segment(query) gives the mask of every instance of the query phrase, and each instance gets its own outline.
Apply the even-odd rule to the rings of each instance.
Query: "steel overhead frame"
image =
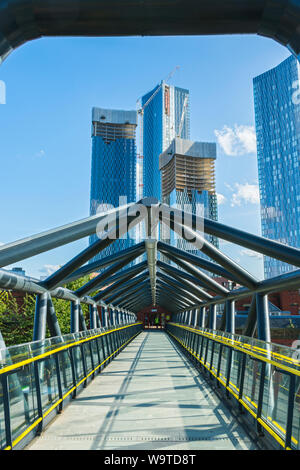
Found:
[[[154,36],[236,34],[256,34],[271,38],[285,46],[298,57],[300,53],[300,34],[299,30],[300,8],[299,2],[294,0],[238,0],[234,1],[214,0],[179,0],[174,4],[173,0],[168,0],[158,3],[154,0],[147,0],[143,2],[131,2],[127,0],[116,0],[112,3],[107,0],[61,0],[57,2],[50,0],[43,0],[42,6],[40,0],[8,0],[2,3],[0,23],[0,61],[4,60],[14,49],[29,41],[45,36]]]
[[[114,218],[99,239],[43,281],[17,275],[4,269],[0,269],[0,288],[21,290],[37,295],[34,324],[34,340],[45,339],[46,323],[52,335],[60,337],[61,333],[52,300],[54,296],[71,302],[70,321],[70,330],[75,333],[88,328],[82,310],[81,304],[89,304],[90,328],[111,327],[122,322],[133,321],[142,307],[159,305],[173,313],[177,322],[216,329],[217,305],[224,304],[224,310],[221,322],[221,328],[229,333],[235,333],[235,300],[247,297],[253,297],[245,331],[246,335],[253,335],[256,327],[260,339],[268,341],[270,336],[267,295],[271,292],[300,286],[300,269],[275,278],[261,281],[255,278],[240,266],[204,239],[209,222],[209,233],[220,238],[227,237],[231,228],[214,222],[214,232],[211,223],[204,218],[204,234],[194,229],[199,226],[196,217],[165,205],[152,198],[146,198],[138,203],[101,215],[100,219],[102,226],[106,216]],[[63,245],[78,236],[80,226],[81,235],[88,236],[87,229],[98,230],[95,217],[69,225],[66,229],[60,228],[2,247],[0,251],[7,260],[14,257],[14,246],[17,246],[18,258],[23,252],[26,257],[36,253],[35,240],[39,250],[46,251],[53,248],[53,243]],[[89,264],[84,264],[115,239],[124,235],[133,226],[142,221],[148,222],[146,241],[119,253]],[[252,247],[259,252],[271,252],[279,259],[293,261],[296,267],[300,264],[300,250],[282,245],[262,238],[239,231],[239,238],[231,237],[231,241],[247,246],[250,236]],[[165,224],[169,218],[170,229],[185,239],[194,242],[196,247],[213,260],[209,260],[168,245],[152,237],[158,226],[158,221]],[[71,280],[78,279],[92,272],[96,266],[104,269],[96,276],[74,292],[63,286]],[[221,275],[227,279],[241,285],[232,290],[228,290],[207,273]],[[143,253],[147,255],[147,260],[126,268]],[[157,259],[157,249],[169,260],[170,264]],[[102,314],[100,319],[98,307]],[[190,226],[185,220],[191,221]],[[93,297],[88,296],[93,291]]]
[[[234,323],[235,315],[235,301],[241,298],[253,297],[250,313],[245,331],[253,335],[256,325],[259,339],[270,341],[270,331],[267,294],[279,290],[300,285],[300,271],[297,270],[275,278],[263,281],[259,281],[219,250],[206,241],[204,234],[213,235],[251,249],[257,252],[267,255],[296,266],[300,266],[300,249],[291,247],[223,225],[217,222],[186,213],[177,209],[161,204],[159,214],[160,221],[164,223],[168,222],[172,230],[184,239],[195,244],[195,248],[200,250],[228,271],[243,287],[217,295],[211,299],[200,303],[193,307],[200,308],[200,323],[204,326],[205,307],[209,307],[209,313],[206,321],[211,330],[216,328],[216,305],[221,303],[225,304],[221,327],[228,332],[234,333],[235,327]],[[177,249],[170,248],[165,244],[159,244],[158,248],[168,258],[190,274],[196,274],[196,268],[189,262],[192,257],[195,265],[196,255],[191,256]],[[193,228],[202,226],[205,232],[201,235]],[[166,270],[169,274],[173,268],[169,269],[159,261],[159,266]],[[210,267],[213,274],[217,271],[215,263]],[[184,220],[190,220],[190,225],[185,224]],[[205,270],[209,269],[208,263]],[[186,311],[184,311],[186,319]]]
[[[144,271],[147,267],[147,261],[142,262],[137,264],[127,269],[122,270],[121,272],[116,274],[102,283],[97,286],[97,290],[98,288],[100,292],[93,297],[94,301],[98,302],[103,296],[106,292],[106,288],[109,286],[115,286],[120,283],[123,283],[132,278],[138,274]]]
[[[116,288],[114,285],[107,289],[105,291],[102,298],[108,303],[110,304],[119,300],[117,299],[122,299],[125,293],[127,293],[129,288],[134,287],[138,285],[147,278],[148,278],[149,274],[147,272],[143,274],[142,274],[131,279],[123,283],[120,287]],[[107,297],[109,294],[113,294],[108,297]],[[106,291],[111,291],[107,293]],[[111,292],[113,289],[113,293]]]
[[[97,232],[99,222],[106,230],[98,240],[55,272],[45,280],[41,281],[28,277],[18,275],[4,269],[0,269],[0,288],[7,290],[11,289],[24,291],[36,295],[36,306],[34,319],[33,340],[41,340],[45,338],[47,322],[51,335],[56,336],[61,336],[59,324],[52,301],[52,297],[60,298],[71,302],[70,321],[70,329],[72,333],[87,329],[86,323],[80,303],[88,304],[90,309],[90,328],[101,327],[97,306],[108,307],[99,299],[94,299],[86,295],[95,284],[103,284],[111,279],[118,280],[135,275],[146,267],[146,263],[128,269],[114,276],[112,275],[139,256],[146,249],[143,242],[114,256],[107,257],[96,265],[100,267],[112,265],[95,279],[87,283],[80,289],[74,292],[61,286],[73,280],[84,276],[95,268],[95,263],[91,263],[92,268],[88,265],[83,268],[80,267],[107,246],[125,234],[131,228],[142,220],[141,213],[141,205],[140,202],[131,204],[55,229],[2,246],[0,252],[0,261],[1,265],[30,257],[90,235]],[[136,316],[131,312],[131,319]],[[108,322],[104,315],[106,327]]]
[[[94,262],[90,262],[88,265],[84,266],[76,271],[71,275],[66,278],[64,282],[72,282],[84,276],[98,271],[120,261],[122,261],[130,256],[131,254],[139,252],[141,255],[144,251],[145,247],[144,241],[134,246],[103,258]]]

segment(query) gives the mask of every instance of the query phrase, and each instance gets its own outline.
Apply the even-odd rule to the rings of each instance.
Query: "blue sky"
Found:
[[[171,79],[170,83],[190,90],[191,104],[191,139],[218,142],[218,152],[216,171],[217,191],[219,195],[219,221],[260,235],[260,224],[254,125],[253,78],[278,64],[291,54],[282,46],[266,38],[247,36],[123,38],[45,38],[26,44],[10,55],[0,68],[0,79],[6,83],[6,105],[0,105],[0,138],[1,174],[0,197],[1,209],[0,242],[5,243],[89,216],[91,149],[91,110],[93,106],[123,109],[135,109],[137,99],[167,76],[176,66],[180,67]],[[88,240],[83,240],[19,263],[31,275],[40,277],[66,261],[86,246]],[[263,278],[262,261],[251,253],[228,243],[220,245],[222,249],[258,277]]]

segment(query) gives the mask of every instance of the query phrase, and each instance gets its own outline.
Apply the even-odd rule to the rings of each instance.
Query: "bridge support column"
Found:
[[[200,309],[196,308],[195,307],[194,312],[193,327],[196,327],[197,325],[198,316],[199,310]]]
[[[57,336],[61,336],[62,335],[58,320],[56,314],[55,310],[50,294],[48,295],[47,310],[47,322],[51,337]]]
[[[214,305],[210,305],[209,314],[209,323],[208,328],[212,330],[215,330],[216,328],[216,321],[217,315],[216,317],[217,306],[213,304]]]
[[[80,305],[79,300],[75,300],[77,301],[71,301],[71,333],[74,333],[79,332],[79,311]]]
[[[33,341],[41,340],[45,338],[46,334],[47,313],[48,299],[48,293],[44,293],[42,294],[38,294],[36,298],[35,314],[34,321],[33,337]]]
[[[271,342],[270,325],[269,315],[268,300],[268,295],[260,294],[256,294],[256,300],[257,322],[257,333],[258,339],[268,342]]]
[[[96,322],[97,328],[101,328],[102,324],[101,323],[101,319],[98,306],[97,305],[95,306],[96,312]],[[101,308],[100,306],[100,310],[101,312]]]
[[[227,300],[226,303],[225,307],[226,309],[226,328],[225,330],[226,332],[234,334],[235,332],[235,301],[231,300]]]
[[[106,306],[103,309],[103,325],[104,327],[108,327],[109,326],[108,319],[108,310]]]
[[[97,328],[97,306],[95,305],[89,305],[90,319],[90,329],[94,329]]]
[[[84,314],[81,306],[79,302],[79,317],[80,321],[81,331],[85,331],[87,330],[87,326],[85,320]]]
[[[201,328],[205,328],[205,323],[206,311],[206,307],[200,307],[199,317],[198,322],[198,326]]]

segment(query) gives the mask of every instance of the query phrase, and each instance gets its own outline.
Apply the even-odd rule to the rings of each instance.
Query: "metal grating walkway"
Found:
[[[26,448],[32,450],[153,450],[247,450],[256,448],[242,428],[202,378],[163,331],[143,332],[99,375],[66,408],[48,427],[41,436],[36,439]]]

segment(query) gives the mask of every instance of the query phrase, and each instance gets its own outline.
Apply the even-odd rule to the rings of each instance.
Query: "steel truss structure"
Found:
[[[90,309],[90,329],[135,322],[138,311],[149,305],[158,305],[172,312],[174,322],[216,329],[217,304],[225,304],[221,329],[234,334],[235,300],[252,296],[252,302],[244,335],[252,336],[257,327],[258,338],[270,342],[270,332],[268,306],[268,293],[299,287],[300,281],[300,256],[300,250],[265,238],[261,237],[167,206],[152,198],[146,198],[138,202],[122,207],[5,245],[0,247],[0,288],[20,290],[36,295],[36,304],[33,341],[45,338],[47,322],[52,336],[62,336],[52,300],[53,296],[70,301],[70,333],[87,330],[81,304],[88,304]],[[18,275],[2,268],[11,264],[89,236],[98,232],[98,240],[76,256],[43,281]],[[249,273],[245,269],[205,239],[206,233],[264,255],[271,256],[294,266],[295,270],[275,278],[261,281]],[[105,248],[140,223],[145,223],[145,240],[128,249],[95,262],[88,262]],[[163,224],[179,236],[193,244],[208,257],[202,258],[177,248],[157,239],[158,224]],[[97,271],[98,274],[77,290],[72,292],[63,286],[67,283]],[[217,282],[212,275],[216,275],[239,284],[238,288],[229,290]],[[169,264],[158,257],[158,251],[167,260]],[[146,260],[139,260],[143,254]],[[204,228],[203,234],[198,228]]]

